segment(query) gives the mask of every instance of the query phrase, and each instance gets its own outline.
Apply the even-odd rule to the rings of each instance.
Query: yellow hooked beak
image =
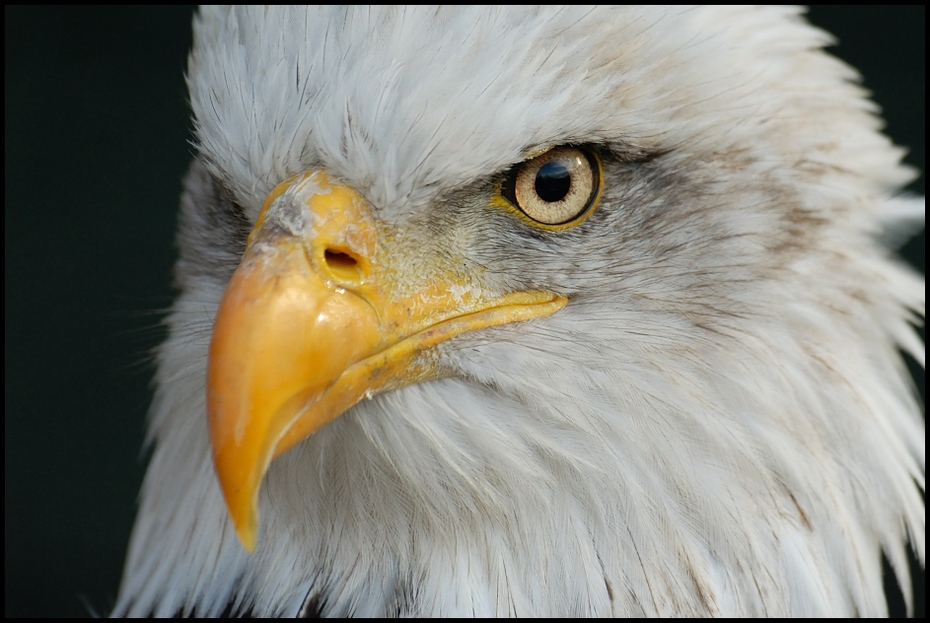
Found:
[[[567,303],[566,297],[545,291],[492,294],[475,287],[464,274],[447,271],[424,275],[404,268],[403,258],[384,261],[397,251],[380,238],[368,204],[353,189],[332,183],[323,171],[314,171],[282,183],[267,197],[240,264],[231,279],[217,312],[209,354],[207,378],[207,410],[215,467],[232,521],[243,547],[253,552],[257,539],[259,487],[271,461],[363,399],[388,390],[445,375],[429,354],[433,346],[466,331],[553,314]]]

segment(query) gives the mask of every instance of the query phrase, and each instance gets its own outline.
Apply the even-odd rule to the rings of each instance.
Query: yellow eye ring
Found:
[[[592,212],[599,200],[602,188],[602,166],[599,157],[591,150],[570,146],[559,146],[517,165],[505,173],[500,186],[500,197],[523,218],[535,226],[549,230],[559,230],[576,226],[585,220]]]

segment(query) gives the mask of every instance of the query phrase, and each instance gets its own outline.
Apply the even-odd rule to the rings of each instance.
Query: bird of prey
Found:
[[[792,8],[538,8],[523,7],[201,8],[187,75],[197,151],[181,197],[175,301],[158,359],[149,441],[154,445],[114,615],[452,615],[879,615],[887,612],[882,579],[883,554],[908,587],[907,547],[924,557],[924,422],[900,350],[923,364],[924,346],[911,327],[924,315],[924,280],[894,259],[891,244],[923,216],[923,200],[899,194],[913,175],[887,137],[853,70],[821,50],[831,40]]]

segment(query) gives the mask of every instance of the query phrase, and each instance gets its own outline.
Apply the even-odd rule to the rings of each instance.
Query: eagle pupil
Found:
[[[552,161],[541,166],[537,173],[535,180],[535,190],[540,199],[547,202],[554,202],[562,200],[569,192],[571,185],[571,177],[569,169],[564,163],[557,161]]]

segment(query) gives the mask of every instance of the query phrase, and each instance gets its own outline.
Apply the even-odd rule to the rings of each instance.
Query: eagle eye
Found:
[[[534,223],[549,229],[561,229],[579,224],[591,213],[600,196],[602,179],[600,162],[596,154],[591,150],[570,146],[559,146],[515,166],[505,173],[500,195]]]

